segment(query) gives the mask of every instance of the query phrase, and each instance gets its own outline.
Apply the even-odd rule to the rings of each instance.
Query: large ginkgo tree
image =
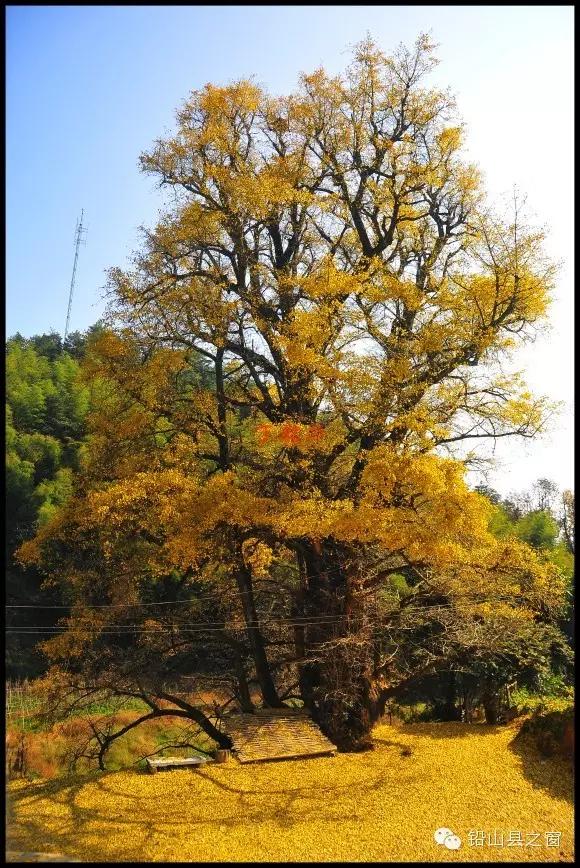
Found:
[[[508,217],[497,216],[485,199],[478,170],[462,158],[463,131],[450,94],[424,82],[435,63],[430,39],[421,36],[414,47],[387,56],[369,39],[358,46],[344,75],[331,77],[321,69],[303,77],[295,94],[274,98],[250,81],[201,88],[181,106],[176,135],[157,142],[140,162],[168,193],[166,208],[129,269],[110,271],[109,330],[95,342],[85,374],[96,395],[88,457],[73,498],[22,555],[41,562],[69,588],[72,610],[64,631],[45,646],[54,660],[98,683],[146,696],[153,713],[190,714],[216,740],[227,743],[202,711],[162,686],[178,675],[205,672],[230,677],[241,707],[282,705],[286,696],[298,695],[326,733],[344,750],[363,746],[386,700],[399,685],[452,666],[512,677],[518,666],[543,662],[556,639],[551,624],[562,604],[562,581],[556,569],[520,541],[494,539],[488,531],[489,505],[463,478],[479,443],[510,435],[532,436],[543,427],[551,407],[502,370],[502,359],[545,318],[556,270],[543,254],[543,235],[526,224],[517,197]]]

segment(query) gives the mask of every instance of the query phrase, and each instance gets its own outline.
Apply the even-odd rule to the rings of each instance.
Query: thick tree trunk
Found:
[[[360,751],[372,748],[371,732],[374,725],[384,713],[385,701],[377,684],[366,674],[351,670],[346,660],[341,667],[335,660],[311,666],[306,672],[302,671],[300,684],[303,698],[313,717],[327,737],[342,751]]]
[[[309,659],[300,666],[299,684],[303,701],[322,730],[341,751],[355,751],[372,747],[370,732],[381,712],[380,694],[372,678],[372,643],[364,641],[367,629],[353,598],[352,589],[343,564],[345,559],[337,548],[313,544],[302,551],[306,580],[302,595],[305,626],[299,637],[304,646],[299,650]]]
[[[250,641],[256,669],[256,675],[265,705],[272,707],[282,707],[283,703],[278,696],[268,661],[263,637],[258,625],[258,620],[254,600],[252,582],[250,573],[244,566],[240,566],[236,574],[237,582],[241,597],[247,632]]]

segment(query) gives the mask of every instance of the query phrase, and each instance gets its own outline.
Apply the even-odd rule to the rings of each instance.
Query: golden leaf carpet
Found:
[[[236,761],[151,775],[136,770],[46,781],[10,783],[8,793],[8,848],[12,851],[58,852],[85,861],[435,861],[527,861],[564,862],[573,860],[572,778],[570,764],[560,759],[543,759],[531,745],[513,741],[518,727],[451,724],[418,724],[410,725],[381,725],[374,730],[376,749],[367,753],[244,766]],[[462,845],[453,851],[434,841],[434,832],[440,827],[451,829]]]

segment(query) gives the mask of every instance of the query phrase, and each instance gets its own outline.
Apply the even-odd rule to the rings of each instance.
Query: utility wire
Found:
[[[56,634],[63,631],[71,633],[128,636],[143,634],[154,634],[224,632],[235,630],[257,629],[272,626],[300,627],[315,626],[330,626],[335,623],[369,619],[365,613],[358,615],[339,615],[315,616],[302,620],[298,618],[276,619],[264,619],[226,626],[217,622],[204,622],[192,627],[185,627],[179,624],[162,624],[159,628],[145,629],[139,624],[105,624],[106,629],[101,630],[97,624],[93,629],[66,625],[58,626],[22,626],[5,628],[5,632],[10,633],[32,634],[36,632],[51,633]],[[423,606],[410,606],[385,614],[386,618],[403,613],[417,613],[443,611],[453,608],[448,604],[432,604]],[[495,597],[495,598],[474,600],[475,603],[486,603],[502,601],[510,598]]]
[[[215,594],[212,594],[183,600],[139,603],[97,604],[93,605],[89,604],[82,606],[85,609],[137,608],[155,606],[171,606],[186,605],[206,600],[216,600]],[[68,605],[21,604],[11,604],[5,605],[5,609],[19,609],[23,608],[41,610],[50,609],[67,610],[73,608],[75,603]],[[256,596],[256,589],[243,591],[221,591],[222,597],[243,596],[252,593]],[[481,601],[491,601],[497,599],[507,599],[516,597],[518,595],[500,595],[488,598]],[[453,599],[474,597],[478,595],[474,594],[455,594]]]
[[[336,620],[360,617],[355,613],[342,613],[325,615],[298,615],[279,618],[259,618],[244,625],[251,626],[273,624],[309,624],[321,621]],[[452,603],[457,600],[453,600],[448,603],[444,603],[404,606],[384,614],[388,616],[395,614],[436,610],[444,610],[452,608]],[[479,597],[475,595],[463,595],[461,599],[468,599],[474,604],[519,600],[521,595],[498,595],[491,597]],[[211,621],[197,622],[198,626],[217,627],[223,628],[223,620],[218,621]],[[118,627],[140,627],[140,624],[119,624]],[[179,627],[178,623],[170,625]]]

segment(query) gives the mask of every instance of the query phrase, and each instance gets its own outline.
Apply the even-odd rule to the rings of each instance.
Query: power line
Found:
[[[107,631],[120,635],[138,632],[153,633],[178,631],[183,632],[220,632],[234,630],[254,629],[271,626],[323,626],[344,621],[344,616],[319,616],[315,619],[300,620],[296,618],[261,620],[232,624],[227,626],[218,622],[203,622],[188,628],[178,624],[163,624],[157,629],[145,629],[141,625],[111,624],[103,624]],[[60,631],[93,633],[94,632],[104,632],[97,624],[93,628],[81,627],[77,628],[67,625],[57,626],[24,626],[4,628],[6,632],[55,632]]]
[[[214,593],[184,600],[152,602],[85,605],[81,608],[88,609],[137,608],[155,606],[176,606],[216,599]],[[65,605],[20,604],[7,604],[4,609],[70,610],[75,604]],[[496,595],[492,597],[479,598],[476,594],[453,595],[453,600],[462,599],[473,599],[477,602],[492,602],[517,598],[521,595]],[[236,596],[242,597],[252,593],[256,596],[256,590],[239,592],[219,589],[222,598]],[[411,607],[407,606],[403,610],[407,610]],[[429,608],[429,606],[424,606],[423,608]]]
[[[210,595],[201,596],[184,600],[174,601],[146,602],[136,603],[104,604],[84,605],[84,609],[136,608],[155,606],[182,605],[207,600],[215,600],[215,594]],[[74,604],[68,605],[18,604],[11,604],[4,607],[10,609],[20,608],[41,609],[60,609],[69,610]],[[237,592],[233,591],[222,591],[221,588],[219,592],[222,596],[243,596],[249,594],[250,591]]]
[[[42,633],[57,634],[64,631],[71,633],[128,636],[144,634],[155,634],[225,632],[235,630],[255,629],[272,626],[300,627],[317,626],[322,627],[350,620],[366,619],[365,613],[359,615],[351,616],[340,615],[310,616],[303,620],[298,616],[282,619],[264,619],[226,626],[217,622],[202,622],[193,627],[186,627],[174,623],[162,625],[154,629],[144,629],[141,625],[113,624],[104,624],[105,629],[100,629],[98,624],[92,629],[67,625],[42,627],[38,626],[5,628],[5,632],[27,634]],[[387,613],[386,617],[403,613],[418,613],[443,611],[452,609],[451,604],[431,604],[423,606],[409,606]],[[505,601],[514,597],[499,597],[475,600],[474,603],[491,603]],[[396,629],[412,629],[398,625]]]
[[[139,609],[146,606],[184,606],[190,603],[197,603],[206,600],[216,600],[216,594],[220,594],[222,599],[230,599],[234,597],[244,597],[250,594],[257,595],[266,588],[255,588],[245,591],[237,591],[226,588],[216,588],[213,594],[201,594],[197,597],[189,597],[185,600],[165,600],[154,603],[97,603],[84,605],[82,609]],[[46,609],[62,609],[67,610],[73,608],[74,602],[67,606],[63,605],[46,605],[42,603],[11,603],[5,605],[4,609],[35,609],[39,611]],[[481,602],[492,602],[496,600],[513,599],[519,595],[513,594],[504,594],[491,597],[481,598]],[[478,594],[454,594],[452,599],[469,598],[476,598]],[[297,594],[300,589],[296,588]],[[285,590],[282,586],[281,590]]]
[[[339,613],[324,615],[299,615],[276,618],[259,618],[249,622],[246,626],[256,626],[272,624],[314,623],[318,621],[340,620],[365,616],[363,612],[358,614]],[[452,602],[444,603],[417,605],[409,605],[390,611],[387,615],[415,612],[452,609]],[[499,595],[492,597],[471,599],[472,604],[504,602],[516,599],[516,595]],[[197,622],[199,626],[223,626],[223,619],[219,621],[211,621]],[[119,624],[118,627],[139,627],[141,624]],[[179,628],[179,623],[171,625]],[[299,621],[300,617],[306,620]]]

